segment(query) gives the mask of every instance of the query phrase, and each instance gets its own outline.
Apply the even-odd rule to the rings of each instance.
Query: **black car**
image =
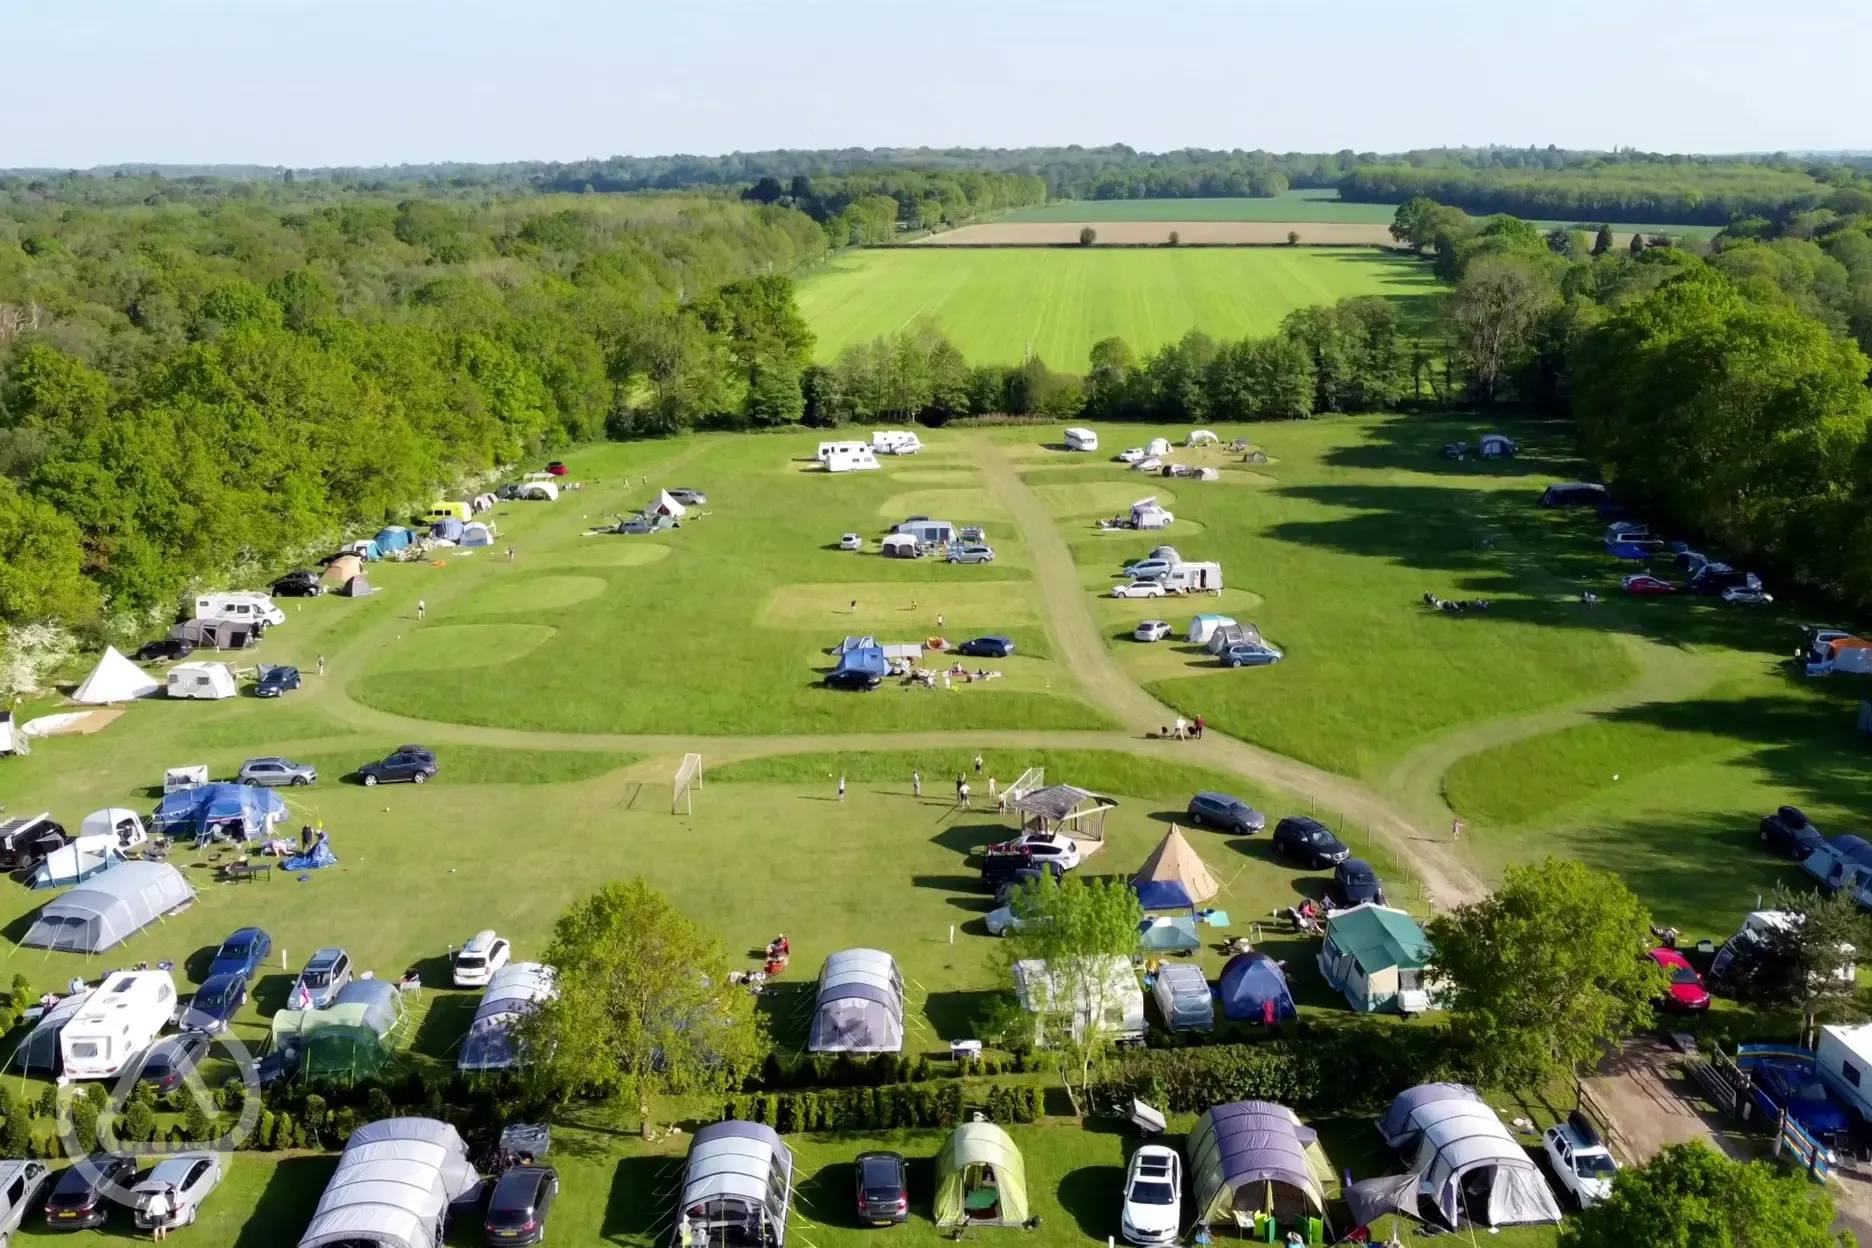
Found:
[[[44,1210],[47,1228],[51,1230],[81,1230],[98,1228],[105,1224],[114,1202],[107,1193],[113,1190],[128,1190],[136,1180],[137,1166],[131,1157],[97,1153],[67,1169],[60,1175],[45,1201]]]
[[[551,1167],[518,1166],[501,1173],[490,1197],[485,1222],[486,1241],[490,1245],[533,1245],[543,1242],[547,1217],[559,1189],[559,1177]]]
[[[1004,636],[995,635],[972,638],[960,644],[956,649],[957,654],[971,657],[1004,658],[1012,656],[1017,649],[1013,640]]]
[[[407,782],[422,784],[438,773],[439,765],[434,754],[420,746],[403,746],[384,759],[361,766],[358,773],[361,784],[372,786],[382,783]]]
[[[997,888],[1004,883],[1032,876],[1041,871],[1048,871],[1056,877],[1062,873],[1058,863],[1037,864],[1031,851],[1024,847],[995,849],[986,852],[982,855],[980,874],[984,882]]]
[[[154,1045],[145,1056],[138,1077],[138,1082],[152,1084],[160,1096],[176,1091],[209,1051],[211,1042],[205,1033],[191,1031],[164,1038]]]
[[[1698,569],[1689,579],[1687,587],[1690,592],[1702,596],[1720,597],[1725,590],[1738,587],[1757,588],[1761,583],[1755,574],[1738,571],[1729,565],[1718,563],[1707,563]]]
[[[297,667],[277,665],[265,669],[255,687],[254,692],[255,696],[265,698],[279,697],[286,691],[295,690],[301,687],[301,677]]]
[[[147,662],[183,660],[192,655],[195,649],[194,643],[178,638],[164,638],[147,643],[137,650],[133,657],[138,661]]]
[[[1248,835],[1265,830],[1265,816],[1238,798],[1217,792],[1208,791],[1196,793],[1188,802],[1187,813],[1192,823],[1198,826],[1211,826],[1241,835]]]
[[[907,1168],[904,1157],[896,1152],[862,1152],[856,1159],[856,1206],[859,1220],[874,1225],[902,1224],[908,1220]]]
[[[825,685],[830,688],[855,691],[874,691],[882,685],[882,677],[871,671],[856,667],[842,667],[825,676]]]
[[[1764,844],[1776,854],[1802,861],[1825,842],[1821,832],[1798,807],[1783,805],[1772,814],[1762,819],[1759,826],[1759,835]]]
[[[1280,852],[1303,863],[1311,869],[1319,869],[1342,862],[1350,856],[1348,847],[1323,825],[1311,817],[1294,815],[1284,818],[1277,824],[1273,837],[1273,845]]]
[[[1375,869],[1364,860],[1349,858],[1337,864],[1328,893],[1337,907],[1346,908],[1368,903],[1384,904],[1385,898],[1382,883]]]
[[[290,573],[276,581],[271,588],[271,595],[277,597],[315,597],[325,592],[318,573],[307,569]]]
[[[64,827],[44,813],[35,816],[10,820],[0,824],[0,872],[35,868],[45,857],[70,843]]]

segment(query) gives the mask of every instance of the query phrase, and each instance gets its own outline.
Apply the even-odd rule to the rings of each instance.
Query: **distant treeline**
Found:
[[[900,222],[906,229],[921,230],[956,224],[1000,210],[1044,204],[1047,200],[1047,186],[1038,176],[1012,173],[979,173],[935,174],[906,170],[832,176],[796,175],[783,183],[778,177],[764,176],[741,195],[752,202],[798,208],[822,224],[833,246],[890,242]]]

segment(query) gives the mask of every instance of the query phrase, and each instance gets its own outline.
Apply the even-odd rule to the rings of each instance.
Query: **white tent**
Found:
[[[462,536],[459,544],[464,547],[487,547],[493,545],[493,526],[482,522],[471,522],[464,526]]]
[[[880,543],[880,553],[886,557],[899,558],[915,558],[919,550],[919,544],[916,538],[910,534],[894,533],[883,538]]]
[[[651,510],[675,518],[679,518],[686,514],[686,507],[672,496],[667,490],[660,490]]]
[[[904,1042],[904,992],[901,974],[891,955],[872,949],[853,949],[830,955],[821,974],[808,1048],[812,1052],[853,1053],[900,1052]]]
[[[1191,431],[1186,441],[1186,446],[1192,447],[1219,443],[1219,438],[1213,431],[1199,429]]]
[[[1501,1121],[1496,1112],[1467,1088],[1436,1085],[1443,1093],[1416,1101],[1407,1118],[1418,1134],[1413,1168],[1419,1179],[1419,1191],[1434,1205],[1446,1225],[1456,1227],[1464,1220],[1492,1227],[1561,1222],[1561,1212],[1538,1167]],[[1417,1088],[1405,1092],[1400,1099],[1413,1097]]]
[[[531,500],[556,501],[560,495],[557,485],[551,481],[529,481],[519,487],[516,497],[520,499]]]
[[[128,850],[144,843],[148,837],[142,818],[134,811],[124,808],[104,808],[84,817],[80,830],[80,841],[95,837],[108,837],[119,850]]]
[[[34,890],[71,887],[83,883],[99,873],[126,861],[123,853],[118,849],[114,835],[83,836],[46,856],[35,869],[30,885]]]
[[[14,718],[10,711],[0,711],[0,757],[15,753],[27,753],[30,749],[26,746],[23,736],[16,737]]]
[[[72,700],[81,704],[96,705],[130,701],[157,693],[162,687],[113,647],[108,647],[94,669],[73,693]]]
[[[1168,439],[1159,437],[1151,440],[1147,445],[1147,457],[1160,457],[1170,453],[1171,445]]]

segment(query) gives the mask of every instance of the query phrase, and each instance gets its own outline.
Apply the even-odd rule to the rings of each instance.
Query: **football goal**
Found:
[[[692,791],[703,788],[703,773],[702,756],[698,753],[687,753],[684,757],[674,777],[672,813],[692,813]]]

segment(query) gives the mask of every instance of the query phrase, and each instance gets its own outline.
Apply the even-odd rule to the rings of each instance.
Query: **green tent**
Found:
[[[960,1126],[950,1135],[936,1159],[935,1223],[945,1229],[987,1225],[1017,1226],[1030,1219],[1023,1158],[1005,1131],[990,1122],[971,1122]]]
[[[351,1081],[377,1076],[394,1056],[394,1041],[404,1022],[401,997],[393,985],[379,980],[363,980],[346,986],[332,1005],[322,1010],[281,1010],[272,1017],[272,1048],[296,1054],[298,1076],[311,1080]]]

